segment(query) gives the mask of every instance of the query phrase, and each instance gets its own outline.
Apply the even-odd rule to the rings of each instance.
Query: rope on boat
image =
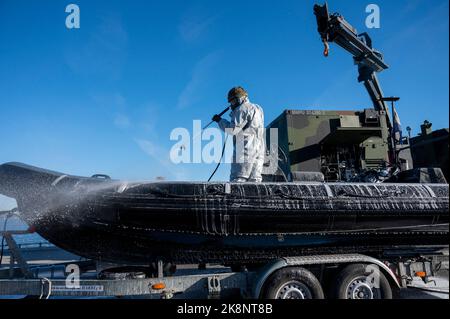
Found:
[[[311,196],[297,196],[289,194],[284,193],[282,190],[278,189],[270,194],[263,196],[259,195],[257,196],[245,195],[241,195],[229,193],[216,189],[212,192],[208,192],[208,194],[198,195],[187,195],[171,193],[166,192],[159,190],[152,189],[150,192],[156,195],[174,198],[191,198],[193,199],[204,198],[209,195],[221,195],[225,197],[244,197],[247,199],[258,199],[271,198],[275,195],[281,198],[295,200],[300,200],[311,199]],[[389,198],[390,194],[375,195],[353,194],[345,191],[341,191],[337,196],[338,199],[339,196],[346,197],[365,198],[378,199],[383,198],[381,199]],[[407,196],[402,198],[408,198]]]
[[[373,195],[355,194],[349,193],[345,191],[343,191],[338,195],[342,195],[350,197],[363,198],[388,198],[389,196],[389,194],[377,195]]]
[[[253,233],[241,232],[232,235],[243,236],[266,236],[270,235],[277,236],[275,235],[291,236],[306,235],[304,236],[317,235],[340,234],[351,235],[360,235],[363,233],[371,233],[376,232],[380,234],[384,234],[384,231],[390,231],[406,229],[410,229],[410,232],[403,232],[406,234],[415,234],[434,233],[432,234],[448,233],[448,230],[420,230],[421,227],[426,227],[433,228],[446,226],[450,225],[447,223],[442,223],[433,225],[425,224],[421,225],[405,226],[384,227],[378,228],[355,229],[339,230],[323,230],[319,231],[297,232],[273,233]],[[132,229],[166,233],[176,233],[196,235],[205,235],[205,231],[191,230],[182,230],[164,229],[164,230],[146,227],[141,227],[133,226]],[[127,229],[131,227],[121,225],[116,228]],[[216,234],[210,233],[209,234],[222,236],[226,234],[214,233]]]

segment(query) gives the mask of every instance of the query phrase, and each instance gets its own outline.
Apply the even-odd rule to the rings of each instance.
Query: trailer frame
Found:
[[[280,270],[291,267],[330,266],[340,267],[353,264],[364,264],[374,266],[386,276],[394,289],[402,289],[411,287],[411,283],[415,281],[416,288],[429,289],[428,283],[433,282],[432,278],[436,264],[440,263],[439,270],[443,268],[448,270],[448,247],[439,254],[428,256],[432,263],[424,259],[417,261],[408,260],[400,262],[394,267],[386,261],[360,254],[338,254],[286,257],[274,260],[254,271],[231,272],[225,268],[200,269],[189,275],[182,275],[164,276],[162,261],[158,262],[158,275],[154,278],[112,279],[80,279],[76,286],[66,279],[56,279],[44,277],[31,279],[27,278],[0,279],[0,295],[17,295],[36,296],[40,298],[59,297],[112,297],[139,296],[151,299],[170,299],[179,294],[183,294],[184,298],[216,299],[226,296],[232,291],[237,292],[246,299],[261,299],[264,286],[270,276]],[[418,281],[415,274],[426,271],[428,277]],[[448,293],[448,289],[433,289],[437,292]],[[417,288],[417,282],[422,284]]]

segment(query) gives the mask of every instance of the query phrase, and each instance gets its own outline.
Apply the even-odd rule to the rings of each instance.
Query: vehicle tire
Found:
[[[346,266],[337,276],[334,287],[334,297],[338,299],[392,299],[392,289],[387,279],[378,266],[367,264],[351,264],[353,265]]]
[[[307,269],[299,267],[287,267],[277,271],[269,277],[264,285],[263,291],[261,295],[262,299],[324,299],[324,294],[321,285],[317,278]]]

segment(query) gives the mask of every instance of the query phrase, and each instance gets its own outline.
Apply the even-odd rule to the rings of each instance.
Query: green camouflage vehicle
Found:
[[[286,110],[271,123],[267,127],[268,144],[270,140],[271,129],[277,129],[279,151],[285,159],[280,161],[280,168],[286,176],[292,178],[293,172],[321,172],[325,181],[372,181],[381,172],[389,169],[389,131],[386,115],[383,111],[379,112],[373,109],[366,109],[361,111],[331,111],[309,110]],[[413,168],[408,149],[398,152],[400,161],[403,169]],[[362,172],[366,174],[365,179],[361,179]]]

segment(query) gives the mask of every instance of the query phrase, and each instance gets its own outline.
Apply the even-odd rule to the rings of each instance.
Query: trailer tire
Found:
[[[324,294],[319,280],[307,269],[299,267],[288,267],[279,270],[272,274],[265,282],[263,291],[261,295],[262,299],[324,299]]]
[[[389,282],[381,270],[377,266],[368,264],[352,264],[345,267],[337,276],[334,287],[334,297],[338,299],[392,299],[392,290]]]

